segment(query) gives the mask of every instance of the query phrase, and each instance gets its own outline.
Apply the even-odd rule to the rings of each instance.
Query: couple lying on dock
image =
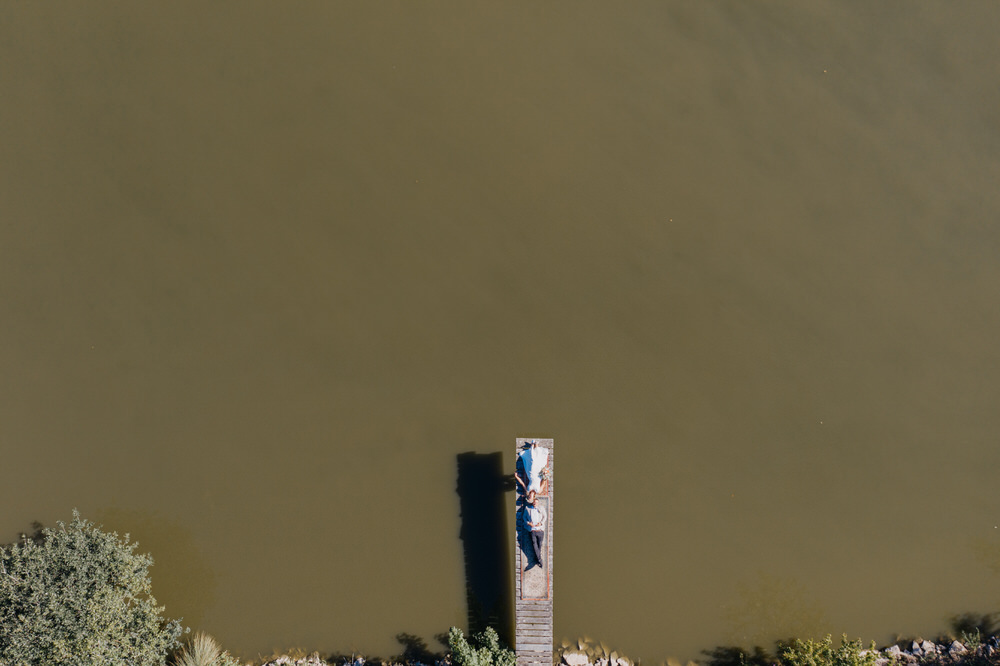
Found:
[[[544,533],[547,516],[546,509],[537,503],[537,497],[547,495],[549,483],[547,466],[549,451],[532,440],[520,455],[515,473],[515,479],[525,494],[522,520],[529,534],[533,552],[534,560],[526,567],[526,571],[536,565],[545,568],[545,557],[543,547]]]

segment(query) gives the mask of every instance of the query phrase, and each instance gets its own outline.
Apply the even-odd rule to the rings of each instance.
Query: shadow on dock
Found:
[[[503,457],[501,452],[483,454],[468,452],[457,455],[457,491],[460,500],[461,522],[460,538],[463,544],[468,610],[468,629],[470,634],[481,632],[488,626],[492,626],[506,644],[513,645],[514,634],[513,591],[511,576],[511,559],[507,530],[507,504],[504,494],[514,488],[513,475],[503,475]]]

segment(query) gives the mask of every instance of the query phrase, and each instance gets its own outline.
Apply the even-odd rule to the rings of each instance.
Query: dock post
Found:
[[[546,468],[548,475],[548,489],[546,494],[537,497],[536,503],[547,512],[547,524],[542,548],[544,552],[544,567],[530,566],[534,562],[533,549],[529,532],[523,518],[524,494],[519,484],[515,492],[515,529],[516,533],[514,558],[515,600],[515,649],[517,666],[552,666],[553,640],[553,583],[554,483],[554,441],[550,439],[517,438],[515,456],[516,472],[524,477],[519,458],[525,450],[525,445],[533,441],[540,447],[548,448],[548,458]]]

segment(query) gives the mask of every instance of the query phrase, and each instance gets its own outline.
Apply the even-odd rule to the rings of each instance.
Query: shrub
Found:
[[[875,666],[880,654],[876,651],[874,641],[869,649],[865,650],[860,640],[850,641],[843,635],[840,647],[834,648],[831,635],[827,635],[822,641],[815,641],[811,639],[804,641],[797,639],[780,653],[782,662],[788,666]]]
[[[488,627],[481,633],[470,636],[471,643],[465,639],[463,632],[456,627],[451,627],[448,637],[449,646],[452,653],[452,662],[454,666],[515,666],[515,653],[501,645],[498,634],[492,627]]]
[[[60,522],[57,529],[43,529],[40,541],[22,539],[21,543],[0,549],[0,664],[59,666],[162,666],[169,652],[179,647],[178,639],[182,631],[178,621],[165,619],[150,590],[151,584],[148,572],[153,558],[134,552],[138,544],[104,532],[84,519],[74,510],[70,525]]]

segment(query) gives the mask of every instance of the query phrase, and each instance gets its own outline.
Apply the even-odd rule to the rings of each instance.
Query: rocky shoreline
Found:
[[[1000,665],[1000,638],[993,636],[981,642],[953,640],[949,642],[937,642],[926,640],[915,640],[905,644],[896,644],[876,650],[875,666],[981,666]],[[263,662],[258,662],[259,666],[452,666],[448,655],[426,662],[421,661],[367,660],[363,657],[323,659],[318,652],[306,657],[278,656]],[[608,652],[582,645],[578,648],[565,647],[557,650],[557,664],[564,666],[636,666],[634,661],[615,652]],[[760,657],[734,649],[731,653],[733,666],[739,666],[741,653],[747,658],[741,663],[752,666],[761,662]],[[725,661],[715,657],[699,661],[710,666],[721,666]],[[858,654],[865,655],[870,654],[871,650],[863,650]],[[689,662],[687,666],[693,666],[695,662]]]
[[[946,642],[936,642],[925,640],[914,640],[905,645],[895,644],[875,651],[874,666],[986,666],[1000,663],[1000,638],[992,636],[983,641],[964,642],[957,640]],[[635,666],[633,661],[614,652],[598,654],[582,645],[582,649],[564,648],[559,655],[559,663],[563,666]],[[781,663],[776,658],[768,659],[737,649],[723,650],[727,658],[720,658],[720,651],[711,654],[711,658],[698,661],[709,666],[758,666],[766,662],[777,666]],[[857,654],[864,656],[871,654],[872,650],[862,650]],[[688,662],[687,666],[695,666],[695,662]]]
[[[446,655],[432,661],[392,660],[371,660],[358,656],[353,658],[333,657],[328,660],[322,658],[318,652],[305,657],[296,657],[285,655],[274,657],[262,662],[253,662],[257,666],[451,666],[451,659]]]

